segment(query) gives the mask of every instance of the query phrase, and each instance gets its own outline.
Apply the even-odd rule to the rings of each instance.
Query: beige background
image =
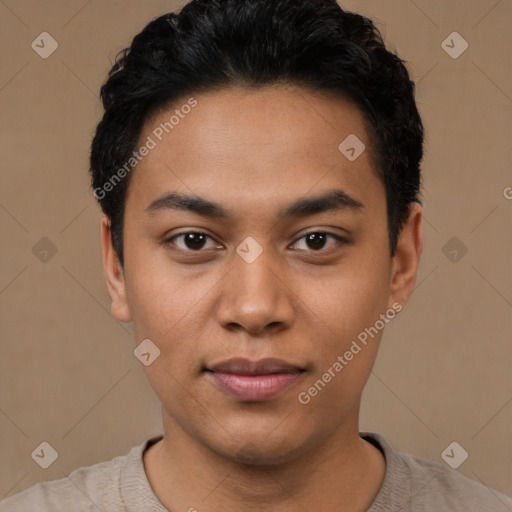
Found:
[[[0,224],[2,244],[0,299],[2,334],[0,366],[0,499],[20,491],[39,481],[62,478],[76,468],[118,456],[161,430],[159,405],[145,379],[139,361],[132,355],[135,344],[130,327],[112,319],[100,262],[99,211],[88,187],[87,160],[91,136],[101,113],[97,93],[114,57],[149,20],[179,6],[177,2],[158,0],[57,1],[5,0],[0,2],[1,43],[0,68],[1,151]],[[458,471],[506,493],[512,494],[512,344],[512,249],[511,236],[512,188],[512,78],[510,69],[512,4],[509,0],[370,0],[342,1],[343,7],[373,17],[390,43],[406,61],[418,86],[417,98],[427,131],[427,152],[424,163],[425,248],[416,289],[406,311],[387,327],[377,364],[365,392],[360,429],[381,432],[396,449],[441,461],[441,452],[454,440],[470,453]],[[32,460],[31,453],[44,440],[60,453],[55,463],[44,471]],[[457,60],[449,56],[440,45],[452,31],[458,31],[470,46]],[[31,47],[31,42],[45,30],[59,42],[57,51],[44,60]],[[58,252],[44,264],[31,251],[42,237],[50,238]],[[443,247],[454,236],[467,247],[467,253],[456,263],[443,254]]]

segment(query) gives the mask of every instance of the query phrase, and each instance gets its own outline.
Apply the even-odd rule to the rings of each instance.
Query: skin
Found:
[[[171,511],[196,509],[200,512],[231,510],[266,511],[366,511],[382,484],[386,464],[379,450],[359,437],[358,419],[361,395],[377,354],[381,331],[306,405],[299,403],[297,393],[308,390],[366,328],[374,325],[379,316],[397,304],[404,307],[413,289],[422,247],[421,206],[413,202],[393,259],[389,255],[385,190],[377,175],[362,113],[348,100],[281,85],[255,90],[232,88],[194,96],[198,104],[138,165],[132,174],[125,205],[124,244],[125,265],[124,272],[112,246],[108,217],[102,219],[103,264],[115,318],[133,323],[137,344],[148,337],[160,348],[160,356],[144,370],[162,405],[164,438],[144,454],[144,465],[150,484],[163,505]],[[241,402],[219,390],[202,368],[235,356],[256,360],[273,356],[307,369],[295,384],[278,397],[264,402]],[[300,218],[284,218],[277,212],[297,199],[316,196],[332,189],[341,189],[361,203],[363,208],[323,212]],[[163,209],[150,213],[146,210],[154,200],[171,191],[196,195],[217,202],[232,211],[233,219],[213,219],[190,212]],[[356,134],[367,149],[352,163],[337,148],[349,134]],[[254,262],[248,264],[235,250],[250,235],[264,250]],[[189,98],[147,121],[140,142]],[[347,238],[346,244],[328,236],[324,245],[309,243],[303,235],[327,232]],[[187,232],[203,232],[212,238],[187,244],[183,237],[168,239]]]

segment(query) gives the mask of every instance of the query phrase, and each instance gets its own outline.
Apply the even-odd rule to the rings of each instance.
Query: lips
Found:
[[[305,370],[299,366],[277,359],[272,358],[255,361],[239,358],[234,358],[205,368],[206,373],[219,388],[235,399],[241,401],[254,401],[259,402],[273,399],[282,394],[299,379]]]
[[[304,370],[298,366],[291,364],[279,359],[270,358],[252,362],[252,361],[241,358],[234,358],[219,363],[207,368],[207,370],[215,372],[228,373],[243,375],[266,375],[274,373],[294,373],[302,371]]]

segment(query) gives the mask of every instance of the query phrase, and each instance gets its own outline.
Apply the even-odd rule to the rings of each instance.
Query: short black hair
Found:
[[[390,254],[394,255],[398,236],[408,216],[411,203],[420,200],[420,164],[423,154],[423,126],[414,98],[415,88],[402,59],[385,47],[381,34],[370,19],[344,10],[333,0],[191,0],[178,13],[170,12],[151,21],[117,57],[100,94],[105,111],[97,127],[91,148],[90,169],[94,193],[111,224],[113,246],[123,267],[123,224],[125,199],[130,173],[125,171],[121,180],[119,170],[126,167],[138,143],[144,123],[154,114],[188,95],[235,86],[254,88],[282,84],[299,86],[314,92],[333,93],[351,100],[363,113],[379,177],[385,186]]]

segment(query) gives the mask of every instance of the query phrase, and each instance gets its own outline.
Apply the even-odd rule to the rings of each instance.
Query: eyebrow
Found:
[[[355,211],[363,209],[364,207],[363,203],[349,195],[341,189],[333,189],[319,196],[307,198],[301,198],[281,209],[278,213],[278,217],[283,218],[298,217],[306,217],[312,215],[326,212],[346,210]],[[232,211],[213,201],[197,196],[182,195],[176,192],[171,192],[153,201],[146,209],[146,213],[153,214],[163,210],[167,210],[188,211],[206,217],[224,219],[228,220],[234,217]]]

